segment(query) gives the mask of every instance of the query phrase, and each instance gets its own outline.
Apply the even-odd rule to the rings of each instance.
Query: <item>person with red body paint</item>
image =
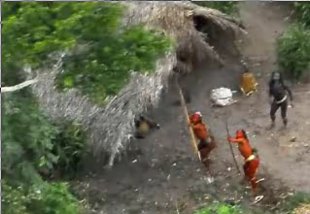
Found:
[[[256,150],[251,147],[247,136],[245,131],[243,129],[241,130],[237,130],[236,132],[236,136],[237,137],[233,138],[229,136],[228,139],[229,142],[238,144],[238,148],[241,154],[244,158],[245,164],[244,162],[243,168],[245,175],[247,179],[251,184],[252,190],[255,195],[257,188],[257,180],[256,175],[260,162],[258,154],[257,155]]]
[[[209,132],[206,125],[202,120],[202,116],[200,112],[196,112],[189,117],[190,124],[189,124],[192,128],[196,138],[199,140],[198,146],[198,150],[200,154],[202,163],[207,167],[209,166],[209,162],[208,157],[210,153],[216,146],[214,138]]]

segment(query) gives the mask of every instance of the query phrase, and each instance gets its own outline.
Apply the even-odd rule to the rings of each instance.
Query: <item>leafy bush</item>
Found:
[[[222,12],[230,15],[234,15],[237,11],[238,10],[237,6],[238,2],[236,1],[201,1],[199,2],[192,2],[194,3],[201,6],[216,9]]]
[[[146,29],[142,26],[122,26],[122,16],[125,9],[121,4],[105,2],[53,2],[49,3],[43,2],[4,2],[3,7],[4,12],[2,33],[3,49],[2,55],[4,72],[9,73],[12,67],[19,65],[21,67],[25,64],[29,64],[33,67],[46,66],[50,53],[65,51],[70,54],[64,59],[65,69],[58,79],[58,86],[63,89],[76,87],[98,104],[105,104],[106,98],[110,95],[115,95],[128,81],[131,70],[142,72],[149,72],[153,70],[157,58],[169,50],[172,44],[170,40],[160,33]]]
[[[69,192],[68,185],[65,183],[43,183],[40,185],[33,186],[28,195],[30,199],[29,205],[29,209],[35,214],[79,214],[79,207],[77,199]]]
[[[4,181],[2,181],[2,212],[5,214],[70,214],[78,214],[80,207],[79,203],[69,191],[67,184],[63,183],[49,183],[43,182],[39,184],[31,186],[30,188],[26,188],[23,186],[14,187],[9,185]]]
[[[310,27],[310,3],[308,2],[294,2],[294,7],[296,15],[297,15],[298,21],[308,27]]]
[[[56,133],[56,129],[39,109],[36,102],[29,93],[18,94],[19,92],[2,96],[2,113],[2,142],[1,146],[2,152],[2,172],[4,177],[9,178],[9,182],[22,181],[30,184],[42,181],[37,171],[41,167],[52,169],[54,163],[56,163],[58,159],[52,152],[53,146],[52,140]]]
[[[278,61],[280,66],[284,71],[286,73],[290,76],[295,79],[300,79],[304,73],[310,69],[310,29],[307,29],[303,26],[299,24],[293,24],[278,40],[277,49]]]
[[[194,214],[242,214],[241,210],[238,208],[234,206],[224,204],[220,203],[216,203],[208,207],[203,208],[195,212]]]
[[[40,111],[37,103],[30,93],[20,91],[3,96],[3,101],[2,110],[3,114],[2,121],[2,141],[1,148],[3,152],[2,161],[2,170],[4,178],[10,178],[10,182],[21,181],[31,184],[41,181],[38,171],[47,173],[52,172],[55,168],[60,171],[63,175],[72,175],[77,171],[82,157],[86,152],[85,135],[81,127],[77,124],[70,122],[65,122],[56,126],[51,123],[44,114]]]
[[[84,155],[87,154],[86,141],[86,137],[81,126],[79,124],[72,122],[66,122],[57,126],[58,128],[58,132],[56,136],[53,140],[54,149],[53,150],[54,155],[58,157],[58,161],[55,165],[57,171],[61,173],[62,176],[74,176],[77,171],[80,167],[81,161]]]
[[[301,192],[297,192],[297,193],[287,199],[286,202],[283,207],[285,211],[291,211],[297,207],[302,204],[310,204],[310,195],[309,193]]]
[[[1,193],[2,191],[1,197],[2,213],[5,214],[30,214],[27,209],[27,202],[28,198],[25,196],[25,192],[23,188],[19,186],[15,188],[7,184],[6,180],[2,180],[1,183]]]

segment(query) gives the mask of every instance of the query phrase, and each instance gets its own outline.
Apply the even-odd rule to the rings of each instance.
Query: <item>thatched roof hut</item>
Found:
[[[130,137],[133,131],[134,125],[134,118],[148,109],[158,104],[162,90],[167,87],[169,77],[176,71],[182,71],[187,72],[191,71],[193,65],[203,59],[207,58],[221,62],[222,60],[216,49],[212,47],[212,41],[211,37],[215,38],[218,35],[212,35],[212,31],[207,37],[201,31],[215,28],[217,32],[227,35],[227,40],[232,44],[236,34],[242,31],[233,19],[216,10],[201,7],[189,2],[121,2],[128,6],[123,25],[128,25],[143,24],[147,27],[156,29],[175,39],[177,46],[175,50],[167,54],[162,58],[158,60],[155,73],[149,76],[138,74],[133,72],[131,80],[127,86],[103,108],[92,104],[87,97],[82,96],[75,88],[66,92],[59,92],[55,89],[54,84],[55,76],[61,69],[61,60],[52,72],[41,72],[38,78],[39,80],[37,84],[33,85],[33,91],[38,97],[41,104],[51,117],[55,119],[66,119],[78,121],[84,126],[87,131],[92,150],[97,157],[103,157],[103,154],[109,154],[109,166],[113,165],[114,160],[117,154],[124,150],[130,141]]]

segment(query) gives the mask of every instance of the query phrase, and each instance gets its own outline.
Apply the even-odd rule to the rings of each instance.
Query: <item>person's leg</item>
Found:
[[[287,99],[285,102],[281,103],[281,115],[283,122],[284,126],[287,126],[287,112],[288,104]]]
[[[259,164],[259,160],[257,159],[255,159],[253,160],[249,162],[248,162],[246,170],[246,176],[248,179],[250,181],[253,193],[256,193],[257,187],[257,180],[256,175]]]
[[[277,111],[280,106],[274,101],[273,101],[271,105],[270,114],[271,122],[272,120],[271,128],[273,128],[275,124],[276,114]]]

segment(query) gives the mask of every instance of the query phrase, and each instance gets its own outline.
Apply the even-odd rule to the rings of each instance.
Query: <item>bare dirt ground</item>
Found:
[[[310,91],[309,85],[294,86],[295,107],[289,110],[289,124],[286,130],[281,129],[282,124],[278,117],[276,129],[266,130],[270,123],[267,90],[267,81],[269,74],[275,67],[275,40],[283,31],[288,23],[285,19],[288,15],[287,8],[280,3],[262,2],[264,3],[244,2],[240,4],[240,15],[249,33],[248,38],[241,45],[242,53],[247,59],[252,70],[257,74],[260,85],[259,91],[252,96],[247,98],[239,96],[236,104],[223,108],[212,108],[209,98],[211,89],[223,86],[237,89],[241,68],[239,62],[229,64],[220,69],[216,69],[203,65],[195,75],[187,78],[183,82],[192,95],[192,101],[188,107],[193,111],[199,110],[203,113],[205,121],[208,123],[218,140],[217,148],[211,155],[212,162],[211,169],[216,181],[209,185],[207,180],[208,174],[204,167],[198,160],[191,146],[183,112],[181,108],[172,104],[178,95],[173,87],[163,98],[161,105],[150,114],[161,124],[161,129],[152,133],[147,139],[134,142],[128,155],[119,163],[109,170],[104,170],[103,167],[94,166],[94,172],[83,176],[75,183],[75,187],[81,196],[90,200],[94,213],[120,214],[161,213],[191,213],[200,205],[207,204],[215,200],[226,201],[232,201],[249,207],[253,210],[262,208],[273,213],[272,209],[290,189],[310,192],[310,134],[309,130],[310,122],[308,107],[310,103],[310,94],[303,91]],[[259,204],[251,205],[252,198],[246,185],[241,183],[242,175],[238,174],[235,168],[226,138],[225,121],[227,117],[232,135],[237,128],[244,128],[248,131],[251,142],[259,151],[261,159],[261,165],[259,176],[266,178],[260,191],[265,197]],[[236,155],[240,166],[242,166],[241,156]],[[296,136],[294,142],[289,141]],[[238,154],[236,147],[234,154]]]

